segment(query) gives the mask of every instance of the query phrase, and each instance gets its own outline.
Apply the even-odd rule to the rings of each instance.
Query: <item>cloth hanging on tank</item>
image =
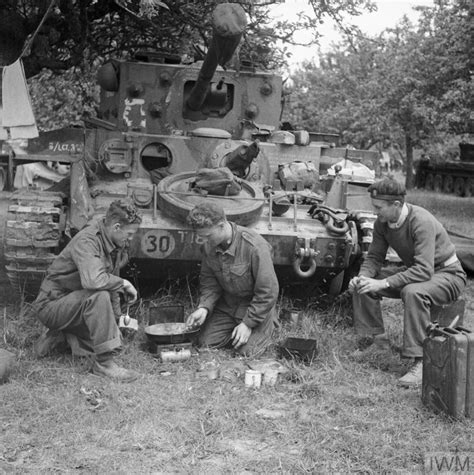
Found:
[[[10,65],[3,68],[2,79],[2,100],[3,110],[1,127],[9,129],[11,138],[22,138],[26,139],[31,138],[38,137],[38,132],[35,119],[32,108],[22,61],[19,59]]]

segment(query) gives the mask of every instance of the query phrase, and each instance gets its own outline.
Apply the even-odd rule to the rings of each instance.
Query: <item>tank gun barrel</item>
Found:
[[[207,54],[204,60],[197,80],[186,103],[188,108],[194,111],[200,110],[206,98],[211,81],[218,65],[224,66],[231,59],[239,44],[243,33],[247,24],[247,20],[245,12],[239,4],[233,3],[224,3],[216,6],[213,15],[213,34]]]

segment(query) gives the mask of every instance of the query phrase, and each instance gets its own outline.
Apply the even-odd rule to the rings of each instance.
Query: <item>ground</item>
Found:
[[[474,425],[470,419],[454,420],[443,414],[436,414],[422,404],[420,389],[401,389],[396,383],[409,364],[399,357],[402,306],[398,300],[384,300],[384,315],[392,348],[376,360],[354,358],[357,345],[350,323],[350,306],[345,295],[328,307],[313,299],[297,305],[283,298],[278,302],[282,316],[288,317],[287,309],[297,307],[298,318],[285,319],[277,337],[279,343],[289,335],[317,340],[318,353],[311,365],[279,358],[276,347],[268,356],[278,361],[285,369],[275,385],[253,389],[245,387],[243,373],[254,361],[233,357],[225,351],[202,351],[184,362],[163,364],[148,351],[143,327],[134,339],[128,342],[120,359],[123,364],[140,372],[141,376],[134,384],[119,384],[91,375],[89,360],[58,354],[39,360],[34,357],[31,346],[41,329],[33,317],[20,315],[18,303],[11,293],[1,270],[0,328],[2,332],[0,346],[16,353],[16,364],[9,382],[0,386],[0,473],[316,473],[339,472],[392,473],[421,472],[432,463],[449,463],[453,454],[468,454],[468,468],[474,471]],[[464,297],[466,301],[466,325],[474,329],[474,279],[471,275]],[[143,303],[132,310],[143,326],[147,315]],[[177,297],[171,288],[158,297],[167,303]],[[0,216],[4,217],[4,200],[0,200]]]

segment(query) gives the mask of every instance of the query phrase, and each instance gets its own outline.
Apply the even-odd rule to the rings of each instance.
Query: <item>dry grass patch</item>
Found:
[[[140,371],[142,375],[134,384],[117,384],[91,375],[89,360],[59,354],[38,361],[32,354],[32,344],[41,328],[31,315],[20,315],[18,305],[7,299],[4,291],[1,304],[1,346],[17,354],[17,365],[9,383],[0,386],[0,472],[11,473],[247,473],[317,473],[338,472],[391,473],[422,472],[425,454],[432,452],[471,452],[474,445],[474,424],[469,420],[454,421],[443,415],[436,415],[421,405],[420,390],[398,388],[395,382],[406,367],[396,351],[401,346],[402,306],[399,300],[383,300],[383,311],[392,349],[378,360],[356,360],[353,355],[358,346],[351,327],[352,314],[348,297],[345,293],[333,302],[320,295],[305,301],[282,297],[279,302],[280,315],[299,314],[298,323],[286,318],[276,336],[276,345],[266,357],[277,358],[277,344],[289,336],[317,339],[319,352],[310,366],[290,360],[281,360],[287,370],[275,387],[263,387],[257,390],[245,388],[242,371],[251,361],[234,357],[227,351],[202,351],[183,363],[161,364],[147,349],[143,327],[147,321],[147,302],[143,300],[131,310],[141,325],[139,333],[127,343],[119,360],[126,366]],[[168,285],[151,298],[163,305],[181,303],[188,312],[196,301],[196,286],[184,282],[180,285]],[[474,329],[474,281],[471,277],[466,293],[466,325]],[[220,378],[211,380],[203,369],[211,362],[221,369]],[[465,218],[472,224],[474,208],[471,204]],[[455,214],[452,209],[444,215],[455,225]],[[466,207],[470,200],[458,198]]]
[[[283,323],[276,340],[281,341],[289,335],[317,339],[319,354],[310,366],[283,360],[287,370],[275,387],[263,387],[257,390],[244,388],[243,377],[210,379],[201,368],[212,361],[222,369],[233,365],[244,367],[250,361],[233,357],[226,351],[202,351],[186,362],[162,364],[147,350],[143,333],[128,343],[120,359],[124,365],[140,371],[143,376],[134,384],[116,384],[89,374],[89,361],[66,355],[57,355],[37,361],[25,339],[13,340],[26,345],[22,348],[10,346],[19,356],[17,368],[9,383],[0,387],[2,398],[0,468],[9,473],[47,473],[51,472],[120,473],[274,473],[363,472],[372,473],[422,470],[425,453],[436,451],[470,451],[474,440],[474,428],[471,421],[452,421],[445,416],[433,414],[422,406],[419,390],[398,388],[395,383],[403,368],[396,351],[386,356],[398,365],[398,369],[369,361],[357,361],[351,356],[356,349],[355,338],[345,319],[329,321],[330,307],[320,309],[312,302],[300,310],[299,324]],[[399,345],[401,322],[399,301],[385,301],[384,308],[390,338],[394,348]],[[13,313],[8,312],[8,323],[23,328],[33,323],[15,321]],[[474,283],[470,280],[468,304],[473,310]],[[281,309],[294,308],[294,302],[281,301]],[[345,316],[342,301],[335,304]],[[269,357],[276,357],[275,347]]]
[[[421,190],[412,190],[408,192],[407,199],[408,202],[419,205],[430,211],[444,225],[447,230],[463,234],[469,237],[473,236],[474,210],[474,197],[466,198]]]

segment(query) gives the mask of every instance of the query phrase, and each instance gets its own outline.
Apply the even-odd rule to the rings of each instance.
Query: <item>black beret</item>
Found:
[[[371,198],[392,201],[392,200],[403,199],[406,194],[406,190],[405,186],[394,179],[390,177],[387,177],[374,183],[369,186],[367,191],[370,193]]]

